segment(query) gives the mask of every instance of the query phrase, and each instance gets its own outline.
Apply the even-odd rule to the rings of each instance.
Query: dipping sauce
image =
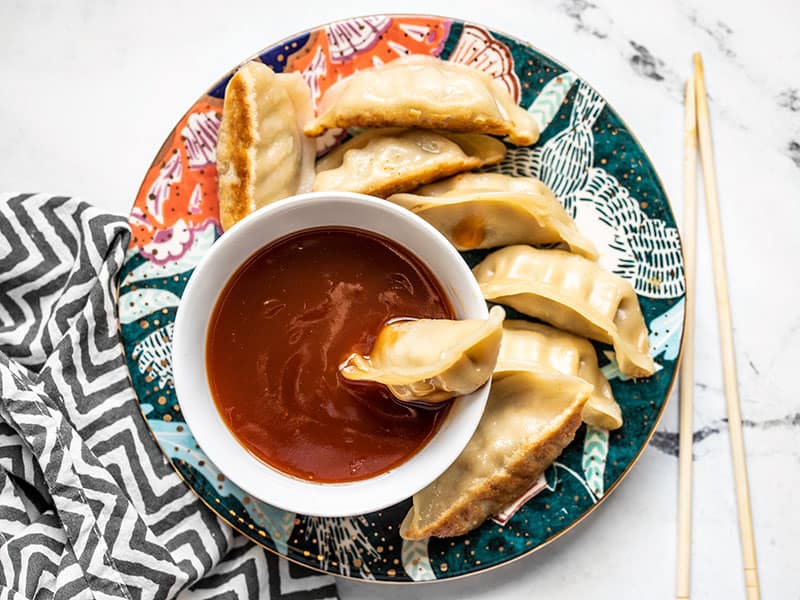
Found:
[[[456,318],[434,275],[410,253],[390,240],[352,228],[319,228],[302,231],[275,241],[258,251],[228,281],[212,314],[206,349],[206,366],[211,392],[224,422],[241,444],[263,462],[292,476],[320,482],[345,482],[368,478],[406,462],[435,434],[448,409],[433,411],[399,404],[382,384],[349,382],[338,374],[338,367],[353,352],[368,353],[383,324],[395,318]]]

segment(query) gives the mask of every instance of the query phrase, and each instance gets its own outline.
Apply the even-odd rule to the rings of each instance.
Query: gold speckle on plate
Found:
[[[442,572],[446,572],[448,568],[448,565],[445,563],[441,563],[439,568]]]
[[[378,553],[383,553],[384,549],[383,546],[377,546],[376,549]]]
[[[387,573],[390,577],[394,577],[396,574],[396,570],[394,569],[389,569],[387,572]]]
[[[162,417],[165,422],[169,422],[172,420],[172,416],[170,414],[166,414]]]
[[[362,564],[363,564],[361,559],[358,558],[353,561],[353,566],[357,568],[361,568]]]
[[[263,537],[266,537],[267,534],[266,533],[264,530],[258,530],[258,534]]]
[[[236,512],[234,510],[230,510],[228,511],[231,516],[236,516]]]
[[[319,562],[322,562],[324,559],[324,555],[320,554],[318,554],[317,557],[316,557]]]
[[[306,557],[310,556],[310,552],[308,550],[304,550],[303,553],[304,556]]]
[[[277,539],[281,539],[281,533],[277,531],[274,531],[273,533],[273,537]]]

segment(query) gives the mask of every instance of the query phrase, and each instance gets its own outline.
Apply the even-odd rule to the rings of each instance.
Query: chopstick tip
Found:
[[[693,61],[695,69],[697,73],[702,74],[703,72],[703,65],[702,58],[700,52],[693,52]]]

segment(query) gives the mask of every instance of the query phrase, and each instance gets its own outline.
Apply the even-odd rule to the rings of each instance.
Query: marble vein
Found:
[[[697,10],[693,9],[688,12],[688,17],[691,24],[697,27],[709,35],[716,43],[720,51],[726,56],[730,58],[735,58],[736,54],[730,46],[730,38],[733,33],[733,29],[721,20],[717,20],[713,23],[709,24],[702,21],[698,16]]]
[[[742,426],[753,429],[764,430],[782,427],[800,427],[800,411],[777,418],[760,420],[742,419]],[[656,449],[666,454],[676,457],[678,456],[679,432],[660,430],[655,432],[650,443]],[[719,433],[728,427],[728,418],[722,418],[693,432],[693,441],[695,445],[707,438]]]

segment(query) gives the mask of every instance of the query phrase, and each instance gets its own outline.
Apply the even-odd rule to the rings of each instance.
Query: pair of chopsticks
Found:
[[[684,202],[685,220],[684,243],[686,287],[686,328],[680,386],[679,471],[677,600],[688,600],[690,588],[692,473],[694,359],[694,295],[696,252],[696,183],[698,138],[711,246],[723,365],[723,370],[740,534],[742,547],[746,594],[747,600],[760,599],[760,592],[754,541],[737,381],[731,317],[718,196],[712,148],[709,112],[702,62],[699,52],[693,55],[695,76],[687,81],[685,103],[684,158]]]

